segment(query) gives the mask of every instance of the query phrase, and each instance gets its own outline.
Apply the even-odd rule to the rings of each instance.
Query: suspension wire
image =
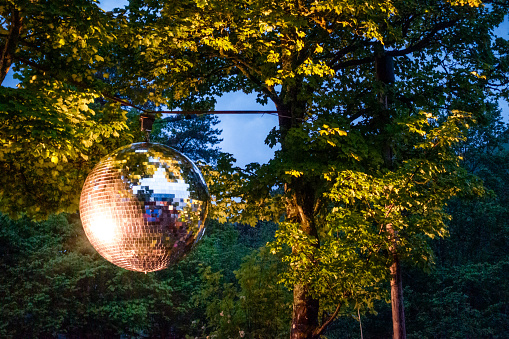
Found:
[[[289,116],[280,115],[280,111],[274,110],[224,110],[204,111],[195,110],[191,111],[147,111],[143,114],[157,114],[180,115],[189,116],[198,115],[219,114],[223,115],[246,114],[261,114],[262,116],[266,114],[286,118],[292,118]]]
[[[193,111],[149,111],[144,114],[198,114],[196,115],[205,114],[277,114],[281,111],[273,110],[275,111],[267,110],[224,110],[204,111],[195,110]]]
[[[145,110],[144,114],[153,115],[157,114],[178,115],[183,115],[187,117],[191,117],[195,115],[199,116],[200,115],[207,115],[216,114],[226,115],[249,114],[261,114],[262,116],[266,114],[283,118],[292,119],[292,117],[280,114],[282,111],[272,110],[225,110],[203,111],[196,110],[190,111],[151,111]],[[296,120],[305,120],[300,118],[296,118]]]
[[[280,117],[285,118],[292,119],[292,117],[290,116],[281,115],[282,111],[274,110],[222,110],[206,111],[202,110],[180,111],[170,110],[166,111],[162,110],[160,111],[148,110],[141,107],[133,104],[127,101],[116,97],[102,94],[104,97],[117,102],[123,105],[133,108],[142,112],[142,114],[149,115],[163,114],[174,115],[178,115],[191,116],[195,115],[216,114],[260,114],[264,115],[266,114]],[[305,120],[300,118],[295,118],[298,120]]]

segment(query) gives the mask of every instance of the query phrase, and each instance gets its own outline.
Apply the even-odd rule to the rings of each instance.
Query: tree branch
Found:
[[[334,56],[333,59],[328,62],[328,66],[334,69],[337,65],[336,65],[342,57],[343,57],[347,54],[353,52],[360,47],[364,47],[369,46],[374,44],[373,42],[369,41],[365,41],[361,43],[358,43],[358,41],[357,36],[354,36],[353,42],[347,46],[338,51]]]
[[[237,62],[235,66],[251,81],[259,87],[260,87],[263,93],[270,97],[273,102],[277,104],[279,102],[279,98],[278,97],[273,90],[270,89],[263,85],[263,84],[260,80],[255,78],[248,70],[248,66],[244,64],[240,59],[235,58],[233,59]]]
[[[0,46],[1,51],[0,68],[0,84],[3,82],[12,64],[14,59],[14,55],[16,50],[19,38],[21,34],[23,18],[22,17],[17,9],[13,9],[12,14],[12,19],[9,31],[9,35],[6,39],[5,44]]]
[[[425,37],[420,40],[412,45],[404,49],[400,50],[396,50],[386,51],[385,55],[395,57],[402,56],[418,51],[424,48],[430,44],[437,33],[444,29],[452,27],[462,19],[457,17],[456,19],[449,21],[440,23],[434,26]],[[331,67],[335,71],[336,71],[350,67],[357,66],[373,62],[375,59],[374,55],[360,59],[355,59],[336,64]],[[347,51],[344,55],[350,51],[354,47],[346,46],[343,50],[338,52],[334,60],[340,58],[342,52]]]
[[[343,69],[354,66],[357,66],[374,62],[375,60],[375,56],[369,56],[371,57],[367,57],[360,59],[355,59],[346,61],[335,65],[336,66],[330,67],[335,71],[339,71],[337,70]]]
[[[394,57],[401,56],[415,52],[420,50],[429,45],[434,37],[440,31],[453,26],[461,19],[459,18],[446,22],[442,22],[438,24],[423,38],[416,43],[402,50],[398,50],[386,51],[386,55]]]
[[[341,303],[337,305],[336,309],[332,315],[327,320],[327,321],[322,324],[323,325],[313,331],[312,336],[313,339],[318,338],[325,329],[336,317],[339,312],[340,309],[342,305]]]

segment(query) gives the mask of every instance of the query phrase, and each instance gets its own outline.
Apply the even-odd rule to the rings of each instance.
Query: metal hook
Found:
[[[151,114],[143,114],[140,116],[141,126],[141,131],[146,133],[145,134],[145,140],[148,144],[150,141],[150,131],[151,133],[153,123],[155,119],[155,116]]]

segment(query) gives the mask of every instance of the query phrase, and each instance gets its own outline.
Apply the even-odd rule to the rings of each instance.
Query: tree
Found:
[[[173,307],[172,290],[170,281],[158,281],[154,275],[141,275],[121,269],[109,263],[99,256],[89,243],[79,222],[75,217],[62,215],[50,217],[46,222],[37,223],[26,218],[14,221],[2,215],[0,221],[1,228],[0,235],[3,250],[0,264],[4,273],[0,281],[4,295],[4,311],[0,320],[0,333],[5,337],[51,337],[61,334],[83,337],[111,336],[121,334],[137,335],[143,330],[150,329],[153,315]]]
[[[221,151],[215,146],[223,140],[218,138],[222,130],[212,128],[220,122],[217,116],[207,115],[202,115],[197,117],[185,118],[181,116],[174,116],[163,119],[156,120],[151,135],[151,140],[164,144],[173,148],[184,154],[194,161],[201,161],[207,164],[215,164],[221,155]]]
[[[483,8],[478,0],[438,0],[426,2],[374,1],[360,4],[356,1],[290,1],[266,2],[231,0],[225,1],[188,0],[179,2],[133,1],[125,11],[104,14],[91,2],[55,4],[46,9],[43,2],[8,2],[3,9],[3,36],[2,73],[14,59],[20,65],[22,89],[7,93],[18,98],[5,109],[1,143],[8,146],[0,159],[7,175],[2,197],[2,209],[13,214],[23,210],[39,217],[66,204],[67,196],[61,194],[55,199],[48,198],[47,191],[62,192],[72,184],[70,178],[81,178],[79,161],[96,153],[87,153],[90,142],[105,138],[122,128],[122,112],[107,109],[100,116],[102,124],[94,125],[90,115],[80,116],[100,93],[113,100],[128,97],[133,104],[142,104],[149,98],[152,103],[185,109],[211,107],[212,95],[234,90],[258,93],[260,102],[273,101],[279,112],[279,127],[267,139],[273,145],[280,143],[281,149],[270,163],[264,166],[252,165],[240,172],[230,166],[225,173],[233,175],[215,180],[212,189],[234,183],[217,202],[229,203],[230,212],[242,212],[253,222],[256,209],[260,218],[284,218],[274,250],[290,246],[291,269],[284,279],[293,286],[294,302],[291,338],[316,338],[342,309],[371,307],[372,300],[383,296],[381,286],[390,275],[388,268],[402,258],[428,258],[429,251],[423,237],[445,235],[443,203],[462,188],[474,193],[478,186],[461,168],[453,148],[472,119],[483,122],[486,105],[507,94],[507,42],[501,38],[493,42],[491,29],[502,21],[509,3],[489,0]],[[380,73],[390,61],[394,58],[395,82],[386,82]],[[37,184],[45,169],[52,168],[52,178],[43,189]],[[34,192],[39,203],[29,205],[18,192]],[[29,134],[16,119],[21,116],[29,128],[34,121],[41,124]],[[331,315],[319,326],[319,312]],[[232,194],[240,193],[241,201],[232,205]],[[116,76],[107,81],[109,68],[114,68]],[[395,332],[395,337],[405,337],[401,326]],[[218,166],[229,165],[227,157],[219,160]],[[13,44],[21,41],[22,48],[12,49]],[[65,171],[69,159],[76,162]],[[55,34],[46,34],[53,24]],[[360,225],[357,231],[347,221]]]
[[[177,264],[166,270],[144,274],[124,270],[109,263],[92,248],[76,215],[60,214],[40,223],[26,218],[14,221],[0,214],[0,267],[3,273],[0,279],[0,288],[2,292],[3,311],[0,317],[0,336],[5,337],[54,337],[58,335],[83,338],[92,337],[112,338],[121,335],[136,336],[147,335],[153,338],[182,338],[186,335],[199,336],[215,333],[220,335],[244,332],[246,336],[267,334],[267,331],[287,335],[288,329],[290,293],[276,283],[277,277],[274,273],[284,265],[278,258],[270,255],[267,249],[258,247],[274,237],[275,225],[266,223],[255,229],[249,227],[210,221],[205,237],[190,254]]]
[[[14,217],[24,213],[40,219],[59,211],[76,211],[82,184],[93,163],[124,141],[131,140],[126,128],[126,115],[118,103],[97,101],[112,91],[103,80],[108,77],[107,69],[112,61],[109,45],[115,40],[115,30],[121,29],[121,23],[116,21],[111,13],[104,13],[93,0],[55,2],[23,1],[3,1],[0,10],[2,29],[0,33],[0,84],[4,81],[7,71],[13,66],[14,75],[20,82],[16,88],[0,87],[0,167],[3,174],[0,184],[0,209]]]
[[[506,306],[508,298],[504,287],[506,279],[504,269],[507,264],[507,197],[505,168],[507,168],[508,154],[504,147],[507,142],[507,125],[503,122],[499,110],[493,106],[484,117],[491,122],[486,126],[476,126],[469,131],[467,138],[459,150],[464,156],[464,167],[480,177],[489,193],[481,198],[474,199],[466,197],[454,199],[448,203],[447,209],[453,219],[448,223],[450,236],[445,239],[437,239],[430,243],[435,255],[436,267],[426,274],[413,270],[406,271],[406,288],[405,293],[408,307],[409,337],[442,337],[455,338],[478,337],[500,337],[506,332],[504,322],[507,316]],[[376,324],[366,331],[375,329]]]
[[[0,200],[1,209],[13,217],[25,213],[40,220],[53,213],[64,211],[74,212],[77,208],[81,187],[87,174],[99,159],[114,149],[135,139],[139,128],[138,116],[128,122],[125,107],[137,105],[154,110],[160,103],[144,73],[146,57],[140,58],[138,53],[130,54],[130,46],[143,48],[145,41],[130,28],[136,24],[136,15],[118,10],[114,12],[104,12],[95,1],[83,0],[48,4],[44,1],[6,1],[0,8],[1,31],[0,36],[0,84],[4,81],[7,71],[12,68],[15,77],[20,81],[16,89],[0,87],[1,105],[0,166],[5,174],[1,183]],[[173,122],[173,129],[183,137],[183,128],[197,132],[196,136],[186,135],[188,142],[185,146],[170,140],[164,141],[207,162],[219,156],[219,150],[212,147],[220,141],[217,136],[221,132],[210,128],[218,122],[211,117],[185,122],[172,118],[165,123]],[[192,98],[186,97],[181,100],[174,100],[171,107],[197,105]],[[200,101],[200,108],[210,108],[215,99],[209,97]],[[210,148],[203,149],[195,142],[199,137],[202,144],[210,143]],[[148,13],[143,19],[145,25],[150,21]],[[161,141],[163,136],[167,131],[159,133]],[[131,26],[126,25],[127,19],[131,20]]]
[[[461,126],[469,126],[468,114],[482,123],[486,104],[505,94],[508,73],[506,41],[499,39],[493,42],[492,28],[500,24],[508,10],[506,2],[489,1],[482,7],[480,1],[383,2],[329,1],[314,2],[302,1],[252,2],[233,1],[183,1],[177,6],[172,2],[131,2],[130,12],[151,14],[140,34],[151,43],[132,52],[150,56],[145,74],[152,81],[154,93],[170,102],[183,96],[196,96],[237,89],[258,93],[260,102],[273,101],[279,112],[279,128],[269,136],[269,143],[282,145],[274,160],[265,166],[255,167],[256,175],[249,180],[245,173],[238,173],[238,178],[248,183],[241,195],[240,210],[250,213],[249,206],[267,206],[272,200],[284,205],[285,222],[281,224],[280,241],[292,246],[293,279],[294,303],[292,338],[315,338],[325,327],[319,325],[319,297],[328,308],[334,302],[338,311],[343,305],[364,299],[367,304],[375,294],[364,293],[371,288],[377,291],[377,277],[387,277],[388,268],[408,251],[427,258],[429,251],[423,239],[427,236],[445,236],[443,204],[462,189],[475,193],[476,182],[462,171],[452,146],[461,139]],[[339,282],[337,263],[357,265],[373,256],[380,261],[373,267],[357,266],[367,280],[359,286],[345,285],[341,292],[324,301],[324,279],[315,268],[328,259],[323,254],[345,242],[333,242],[334,236],[332,224],[346,225],[335,216],[336,208],[351,207],[342,213],[360,226],[364,233],[352,238],[354,251],[342,259],[329,257],[333,270],[324,270],[334,282]],[[373,66],[387,63],[394,59],[395,83],[387,83]],[[275,184],[284,187],[284,195],[267,195]],[[394,337],[405,337],[403,327],[396,326]],[[375,215],[369,214],[373,204],[377,205]],[[413,206],[416,196],[424,198]],[[273,208],[266,211],[275,215]]]

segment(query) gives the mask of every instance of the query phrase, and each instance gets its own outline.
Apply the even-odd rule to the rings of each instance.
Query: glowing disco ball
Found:
[[[209,198],[207,187],[198,169],[187,157],[176,151],[163,145],[150,143],[135,143],[119,149],[101,160],[87,177],[80,197],[80,215],[85,232],[93,247],[107,260],[116,265],[129,270],[144,272],[160,270],[165,268],[181,259],[201,237],[203,233]]]

